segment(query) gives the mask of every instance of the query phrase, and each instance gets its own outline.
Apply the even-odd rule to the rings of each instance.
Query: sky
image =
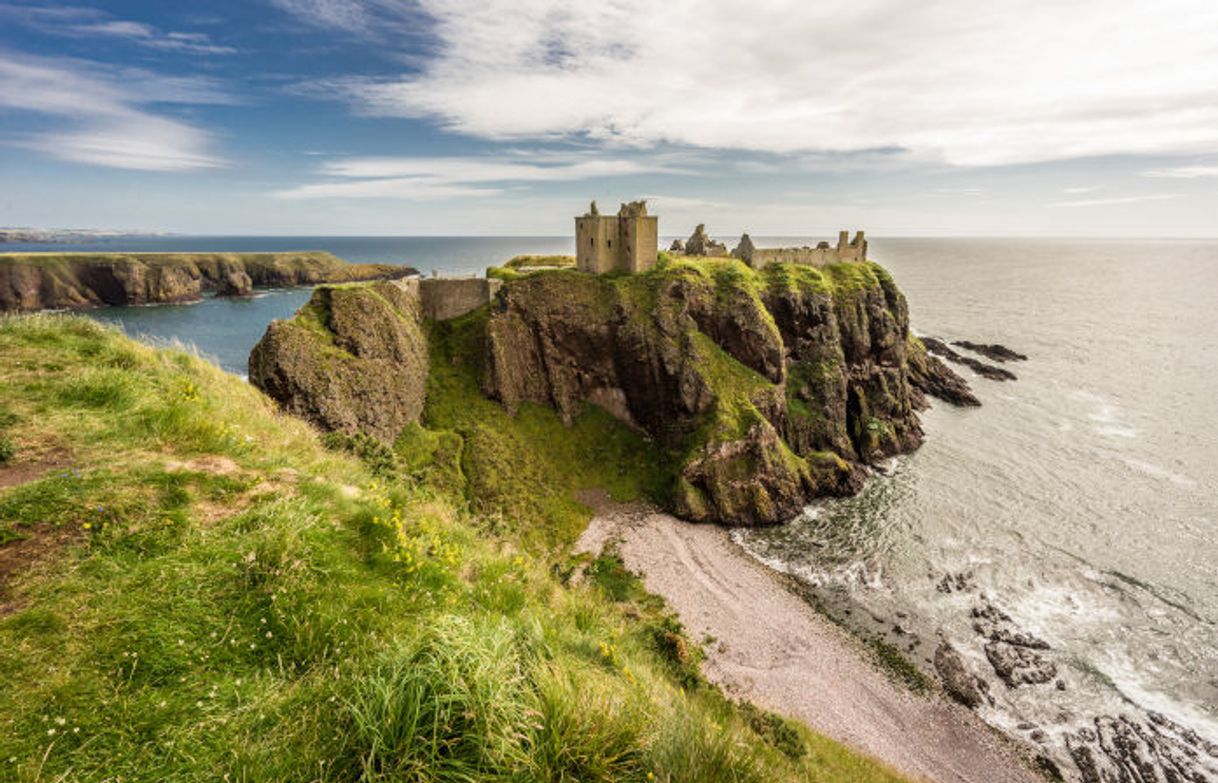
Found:
[[[0,0],[0,225],[215,234],[314,235],[563,235],[594,197],[603,206],[646,197],[665,235],[685,234],[701,221],[716,235],[834,236],[839,228],[864,228],[872,236],[1218,236],[1218,4],[1212,0],[926,0],[650,0],[263,0],[52,2]]]

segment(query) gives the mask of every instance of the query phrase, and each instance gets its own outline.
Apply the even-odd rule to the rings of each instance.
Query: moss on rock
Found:
[[[677,472],[672,494],[674,508],[689,520],[767,525],[789,517],[813,496],[857,490],[864,465],[918,447],[923,436],[915,411],[921,399],[907,360],[909,327],[906,303],[889,274],[873,263],[836,264],[821,268],[776,263],[760,273],[733,259],[680,260],[638,275],[594,275],[540,272],[508,281],[487,327],[485,392],[512,411],[527,401],[552,406],[566,419],[586,402],[599,404],[622,421],[649,434],[669,456]]]
[[[318,287],[310,301],[290,320],[273,322],[249,356],[249,381],[293,413],[322,428],[352,434],[363,432],[387,443],[393,443],[407,424],[417,422],[422,411],[428,369],[427,346],[417,299],[390,281],[378,284]]]

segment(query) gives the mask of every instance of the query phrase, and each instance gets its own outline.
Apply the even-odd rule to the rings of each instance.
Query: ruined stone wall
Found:
[[[758,248],[753,250],[749,262],[752,267],[760,269],[774,263],[797,263],[815,266],[821,266],[839,262],[841,260],[838,248]]]
[[[502,285],[502,281],[484,278],[427,278],[401,281],[402,287],[409,292],[415,292],[419,298],[423,316],[433,320],[446,320],[463,315],[491,302]]]
[[[841,231],[839,235],[838,245],[834,247],[823,241],[816,247],[769,248],[756,248],[746,234],[742,237],[740,244],[733,252],[733,256],[741,259],[758,270],[774,263],[795,263],[817,266],[845,262],[861,262],[867,260],[867,243],[862,232],[857,232],[855,238],[850,240],[848,231]]]

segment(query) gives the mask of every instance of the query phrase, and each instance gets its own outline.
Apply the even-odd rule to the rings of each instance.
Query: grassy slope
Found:
[[[893,774],[798,726],[726,702],[696,676],[696,653],[671,619],[611,557],[592,563],[585,579],[564,581],[574,564],[544,553],[543,542],[569,540],[580,510],[561,501],[562,489],[605,477],[559,442],[533,468],[557,471],[532,485],[501,475],[496,509],[521,508],[555,529],[539,540],[466,508],[459,488],[493,486],[476,478],[440,481],[436,453],[458,452],[453,472],[481,472],[477,426],[503,424],[502,414],[479,406],[460,367],[439,374],[430,422],[473,437],[419,430],[403,439],[389,482],[375,478],[365,462],[325,448],[310,427],[280,414],[250,386],[185,353],[145,348],[82,318],[28,317],[0,321],[0,411],[19,463],[42,459],[69,465],[33,482],[0,491],[0,540],[37,541],[54,532],[75,538],[10,583],[0,629],[0,777],[7,780],[545,780],[897,780]],[[491,461],[513,461],[512,438],[567,434],[571,443],[596,441],[598,421],[565,434],[550,413],[536,409],[511,422]],[[622,475],[608,484],[621,497],[646,490],[639,480]],[[437,337],[442,350],[461,348],[459,331]]]

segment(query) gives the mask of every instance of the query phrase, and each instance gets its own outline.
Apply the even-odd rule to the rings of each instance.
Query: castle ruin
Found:
[[[766,248],[757,248],[747,233],[743,234],[739,243],[730,255],[743,261],[756,269],[761,269],[772,263],[796,263],[817,266],[842,262],[861,262],[867,260],[867,244],[863,231],[857,231],[853,240],[850,240],[848,230],[840,232],[836,248],[823,240],[814,247]]]
[[[773,263],[793,263],[818,266],[842,262],[859,262],[867,260],[867,244],[863,231],[856,232],[854,239],[850,240],[848,231],[840,231],[836,248],[823,240],[815,247],[757,248],[747,232],[743,234],[737,246],[731,251],[730,256],[743,261],[754,269],[761,269]],[[703,224],[699,224],[687,242],[674,241],[670,251],[688,256],[723,257],[728,255],[724,245],[709,238]]]
[[[616,216],[601,215],[594,200],[587,214],[575,218],[576,225],[577,267],[580,271],[599,273],[615,271],[642,272],[651,268],[657,262],[658,240],[658,218],[647,214],[646,202],[641,200],[622,204]]]

